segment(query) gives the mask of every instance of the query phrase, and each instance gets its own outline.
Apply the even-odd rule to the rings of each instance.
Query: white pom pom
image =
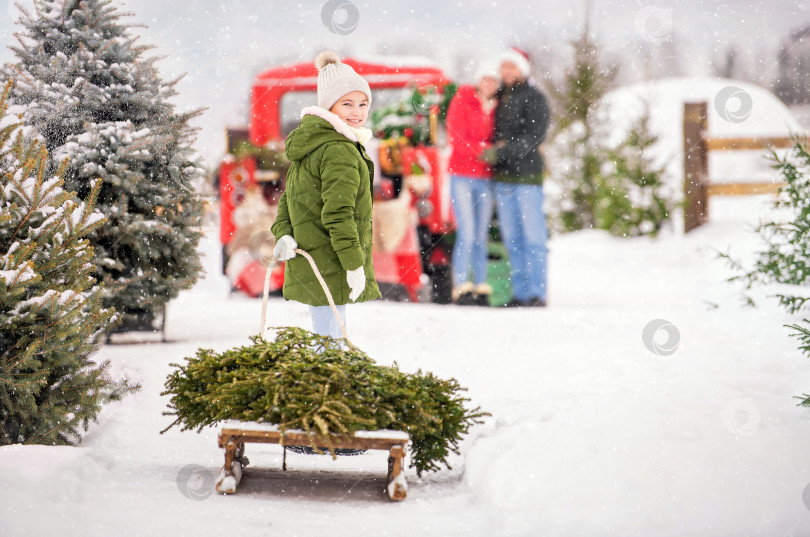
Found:
[[[316,68],[320,71],[327,65],[340,62],[340,59],[337,53],[328,50],[320,53],[316,56],[315,60],[315,64]]]

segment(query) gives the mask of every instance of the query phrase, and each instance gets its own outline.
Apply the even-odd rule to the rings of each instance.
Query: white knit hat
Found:
[[[478,83],[483,78],[488,77],[500,82],[501,78],[499,70],[499,66],[495,61],[487,60],[480,64],[474,75],[473,83]]]
[[[316,56],[315,65],[319,71],[317,85],[318,106],[328,110],[343,96],[354,91],[360,91],[366,95],[370,106],[372,99],[371,90],[367,81],[356,73],[352,67],[341,62],[338,55],[332,51],[323,51]]]
[[[524,77],[529,77],[531,68],[528,56],[526,52],[516,47],[512,47],[501,55],[500,61],[503,63],[508,61],[516,65]]]

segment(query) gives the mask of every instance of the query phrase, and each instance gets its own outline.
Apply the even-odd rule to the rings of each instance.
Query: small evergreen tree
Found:
[[[603,135],[596,120],[597,116],[593,112],[599,102],[612,85],[617,73],[615,69],[607,69],[602,65],[596,44],[591,40],[589,26],[590,14],[587,13],[583,30],[577,40],[571,43],[573,48],[573,65],[567,69],[561,89],[550,87],[549,92],[555,110],[556,126],[550,137],[548,148],[553,179],[563,188],[563,198],[561,206],[551,212],[564,231],[570,231],[596,227],[593,209],[599,202],[600,169],[604,154],[597,142]]]
[[[659,138],[649,131],[649,114],[647,110],[631,128],[626,137],[617,147],[603,150],[606,157],[602,161],[599,178],[596,184],[596,198],[601,201],[593,209],[595,228],[607,230],[617,236],[657,235],[666,222],[670,220],[673,204],[664,192],[665,186],[663,182],[664,168],[654,163],[649,151]]]
[[[175,93],[176,80],[163,82],[155,65],[157,58],[144,56],[149,47],[136,45],[131,27],[121,20],[130,14],[119,12],[110,0],[34,0],[34,13],[23,12],[18,46],[12,47],[18,63],[5,66],[8,76],[19,81],[13,92],[13,102],[24,105],[23,120],[40,134],[55,161],[69,160],[64,177],[66,188],[86,198],[94,180],[101,179],[97,205],[108,221],[89,236],[95,248],[96,275],[105,283],[104,306],[114,308],[123,316],[124,328],[149,328],[164,304],[195,282],[202,269],[196,249],[203,210],[201,200],[192,189],[194,183],[203,178],[203,170],[190,148],[196,133],[189,123],[200,111],[178,114],[169,100]]]
[[[618,145],[609,145],[606,125],[598,106],[615,81],[617,70],[605,67],[598,53],[598,46],[589,38],[589,14],[581,35],[573,44],[573,65],[567,70],[561,89],[551,88],[550,93],[559,119],[547,148],[551,180],[561,187],[560,204],[550,210],[556,228],[566,231],[594,228],[607,230],[616,236],[655,235],[670,218],[672,203],[663,194],[663,168],[654,164],[649,153],[658,138],[649,131],[649,114],[642,115]]]
[[[764,243],[764,249],[759,252],[752,269],[745,269],[739,261],[733,259],[727,254],[721,254],[738,273],[729,281],[742,281],[748,289],[756,285],[774,283],[802,286],[810,286],[810,153],[806,144],[797,139],[789,153],[782,158],[773,151],[774,168],[779,171],[785,184],[779,191],[779,196],[774,205],[776,209],[783,209],[788,216],[784,221],[762,223],[755,229]],[[780,302],[790,314],[798,312],[809,299],[803,296],[778,295]]]
[[[774,168],[780,171],[785,186],[779,188],[779,196],[774,205],[776,209],[783,209],[787,217],[779,221],[761,223],[756,230],[764,244],[764,248],[758,253],[752,269],[746,269],[740,261],[732,258],[729,254],[720,254],[737,273],[728,281],[741,281],[748,290],[757,285],[770,284],[782,284],[805,287],[810,286],[810,153],[806,144],[796,138],[792,149],[782,158],[773,150]],[[799,340],[799,350],[810,358],[810,319],[804,318],[802,324],[796,323],[786,326],[794,331],[789,335]],[[806,294],[796,295],[787,294],[777,294],[780,304],[791,314],[802,311],[809,299]],[[799,397],[801,406],[810,407],[810,393]],[[747,304],[755,305],[751,298],[747,297]]]
[[[796,139],[792,153],[780,159],[774,151],[775,167],[780,170],[786,185],[780,189],[781,198],[777,200],[776,207],[787,208],[792,215],[791,221],[781,223],[771,222],[759,226],[759,232],[768,245],[766,249],[760,253],[756,263],[755,273],[763,279],[783,283],[801,286],[810,286],[810,153],[806,144]],[[799,350],[810,358],[810,319],[804,318],[802,324],[786,325],[794,331],[790,334],[799,340]],[[792,314],[802,310],[809,299],[805,296],[793,296],[786,294],[778,296],[781,304]],[[810,407],[810,394],[804,394],[799,397],[801,406]]]
[[[114,382],[107,377],[107,362],[97,365],[89,359],[99,345],[100,336],[112,320],[113,313],[101,306],[102,292],[92,275],[93,248],[84,237],[103,224],[103,216],[92,207],[99,188],[94,186],[86,203],[75,202],[74,195],[63,190],[61,176],[49,176],[48,155],[42,144],[25,138],[15,116],[6,116],[6,99],[12,86],[8,83],[0,101],[0,117],[4,117],[0,134],[0,445],[17,443],[65,444],[79,436],[79,427],[87,428],[105,402],[118,399],[137,388],[125,382]]]

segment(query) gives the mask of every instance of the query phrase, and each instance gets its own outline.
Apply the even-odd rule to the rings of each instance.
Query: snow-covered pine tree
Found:
[[[96,250],[96,274],[105,284],[104,307],[114,307],[123,318],[122,329],[149,329],[162,306],[196,281],[202,269],[196,249],[203,210],[201,199],[194,191],[194,184],[203,178],[203,170],[191,147],[197,131],[189,122],[202,112],[177,113],[171,101],[178,80],[162,81],[155,65],[157,58],[145,56],[150,47],[135,44],[137,38],[123,19],[131,14],[120,12],[110,0],[34,0],[34,11],[20,16],[19,46],[12,47],[18,62],[5,68],[8,77],[18,81],[12,95],[14,103],[24,105],[23,120],[41,135],[55,162],[68,158],[64,177],[66,188],[86,197],[94,180],[101,179],[97,205],[108,221],[89,237]]]
[[[0,216],[0,445],[15,443],[64,444],[79,437],[79,427],[87,428],[90,421],[94,421],[102,405],[138,388],[128,383],[112,381],[107,374],[108,363],[95,364],[90,358],[97,348],[101,336],[110,323],[113,313],[101,305],[102,293],[92,275],[93,248],[84,237],[103,224],[103,215],[93,208],[98,187],[93,187],[86,203],[77,202],[73,194],[63,190],[60,175],[49,175],[48,155],[42,143],[24,137],[16,116],[6,114],[6,100],[12,85],[8,83],[0,101]]]

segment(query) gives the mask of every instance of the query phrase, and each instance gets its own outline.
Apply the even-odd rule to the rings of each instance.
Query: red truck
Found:
[[[284,190],[286,166],[283,157],[283,141],[299,122],[301,109],[316,102],[317,71],[312,61],[280,66],[263,72],[255,78],[251,91],[250,123],[248,129],[228,129],[228,154],[220,166],[219,177],[221,227],[220,239],[223,245],[223,268],[235,288],[254,296],[261,295],[265,271],[274,242],[268,228],[277,210],[278,199]],[[374,246],[373,250],[375,271],[384,298],[396,300],[427,301],[446,303],[450,301],[450,244],[445,238],[454,228],[450,205],[446,149],[436,144],[436,107],[425,107],[414,105],[414,113],[430,117],[432,143],[409,144],[404,138],[396,144],[377,138],[368,144],[368,153],[375,159]],[[343,60],[368,81],[373,93],[372,109],[407,100],[416,91],[429,91],[440,94],[450,82],[440,69],[427,65],[364,62],[348,58]],[[272,289],[279,290],[283,282],[283,271],[280,266],[273,274]]]

